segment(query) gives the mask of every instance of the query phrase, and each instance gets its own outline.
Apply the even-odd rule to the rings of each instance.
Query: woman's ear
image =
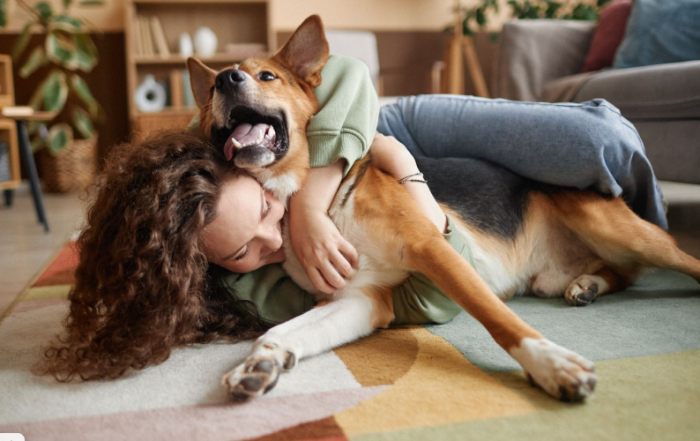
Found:
[[[196,104],[200,108],[209,103],[210,96],[210,91],[215,82],[217,72],[211,69],[194,57],[189,57],[187,60],[187,65],[190,76],[190,82]]]
[[[318,15],[311,15],[297,29],[284,46],[274,57],[279,62],[288,68],[300,79],[315,88],[321,83],[321,71],[328,60],[329,54],[329,47],[325,35],[322,21]]]

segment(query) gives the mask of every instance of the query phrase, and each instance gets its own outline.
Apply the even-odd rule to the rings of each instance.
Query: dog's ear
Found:
[[[329,47],[325,35],[322,21],[318,15],[312,15],[305,20],[297,29],[284,46],[274,57],[279,62],[290,69],[301,79],[314,88],[318,86],[321,82],[321,71],[328,60],[329,54]]]
[[[217,72],[211,69],[195,58],[189,57],[187,60],[187,65],[190,76],[190,83],[197,106],[201,108],[208,103],[210,91],[215,82]]]

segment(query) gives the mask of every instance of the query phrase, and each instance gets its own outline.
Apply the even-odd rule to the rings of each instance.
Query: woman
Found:
[[[46,350],[46,362],[42,370],[62,381],[118,378],[131,369],[140,369],[167,360],[173,347],[225,338],[236,340],[254,337],[271,325],[287,320],[312,308],[314,298],[296,286],[277,264],[283,261],[281,229],[284,205],[246,174],[232,168],[217,149],[191,132],[167,132],[142,142],[116,148],[95,184],[95,191],[87,213],[86,225],[79,236],[80,262],[75,274],[76,283],[69,295],[70,309],[64,324],[66,333]],[[373,150],[377,163],[402,176],[415,168],[415,161],[401,146],[385,139]],[[232,292],[230,279],[238,280],[246,274],[229,273],[222,266],[238,272],[262,268],[272,274],[273,286],[257,286]],[[458,306],[431,287],[424,303],[450,318],[459,312]],[[415,275],[395,291],[398,297],[425,290],[426,278]],[[443,230],[445,219],[434,200],[418,201]],[[396,315],[400,322],[424,322],[426,317],[403,314],[399,308]],[[243,252],[248,256],[246,267],[237,265]],[[458,240],[451,233],[445,236],[449,241]]]

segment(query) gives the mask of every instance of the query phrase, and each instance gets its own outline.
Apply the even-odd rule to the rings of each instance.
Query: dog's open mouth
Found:
[[[282,113],[263,114],[249,107],[237,106],[230,113],[228,126],[233,129],[224,146],[224,155],[229,162],[237,152],[247,148],[272,152],[277,159],[285,153],[288,147],[288,141],[285,118]]]

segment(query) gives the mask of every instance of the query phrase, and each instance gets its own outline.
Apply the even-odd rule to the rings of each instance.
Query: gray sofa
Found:
[[[502,35],[494,85],[495,96],[517,100],[555,102],[580,102],[602,97],[619,108],[624,116],[632,122],[638,130],[646,148],[647,154],[659,179],[673,181],[700,184],[700,61],[695,61],[616,70],[610,69],[584,74],[580,73],[586,57],[595,27],[595,23],[558,20],[519,20],[506,23]]]

